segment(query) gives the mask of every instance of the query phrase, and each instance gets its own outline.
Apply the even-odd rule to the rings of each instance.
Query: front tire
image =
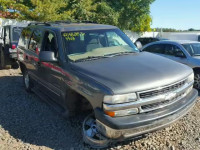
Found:
[[[27,70],[25,70],[23,74],[23,80],[25,88],[25,89],[27,92],[31,92],[32,84],[30,78],[30,77]]]
[[[194,78],[194,88],[197,88],[195,89],[200,90],[200,71],[196,72],[195,71]]]
[[[93,113],[89,115],[85,118],[85,119],[82,125],[82,131],[83,137],[83,141],[87,144],[92,148],[104,148],[108,147],[111,141],[100,133],[97,128],[96,121],[94,114]]]

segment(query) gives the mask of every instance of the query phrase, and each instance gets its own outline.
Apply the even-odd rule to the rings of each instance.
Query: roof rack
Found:
[[[52,25],[46,22],[36,22],[34,23],[29,23],[28,26],[33,25],[43,25],[50,26]]]
[[[71,20],[73,21],[69,20],[57,20],[59,21],[54,21],[50,22],[52,21],[48,22],[37,22],[29,23],[28,26],[33,25],[40,25],[51,26],[51,24],[55,24],[64,23],[68,24],[75,23],[96,23],[97,25],[97,22],[86,20]]]
[[[66,24],[75,23],[98,23],[96,22],[95,22],[87,20],[56,20],[58,21],[50,22],[46,22],[49,23],[58,23],[56,24],[61,23],[68,23]]]

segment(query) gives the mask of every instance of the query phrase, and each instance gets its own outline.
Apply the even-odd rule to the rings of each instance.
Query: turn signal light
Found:
[[[115,117],[115,112],[110,111],[106,111],[105,109],[105,114],[111,117]]]

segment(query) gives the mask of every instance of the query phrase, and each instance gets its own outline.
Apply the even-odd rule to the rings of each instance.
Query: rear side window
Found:
[[[12,30],[12,41],[18,41],[19,39],[23,28],[21,27],[14,27]]]
[[[10,29],[11,28],[7,27],[3,29],[5,29],[5,44],[9,44],[10,42]]]
[[[145,51],[153,53],[157,53],[164,54],[164,45],[162,44],[157,44],[149,46],[142,50]]]
[[[18,47],[21,47],[26,48],[28,44],[32,31],[30,28],[24,28],[21,34],[18,45],[20,46]]]
[[[34,31],[32,35],[30,40],[29,49],[33,51],[40,51],[41,46],[42,32],[41,30],[38,29],[34,30]]]

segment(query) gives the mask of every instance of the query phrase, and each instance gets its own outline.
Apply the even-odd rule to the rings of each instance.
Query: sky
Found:
[[[153,4],[151,6],[151,15],[153,20],[152,25],[151,27],[154,28],[158,27],[161,28],[171,28],[183,30],[186,30],[190,28],[200,29],[200,0],[155,0]]]

